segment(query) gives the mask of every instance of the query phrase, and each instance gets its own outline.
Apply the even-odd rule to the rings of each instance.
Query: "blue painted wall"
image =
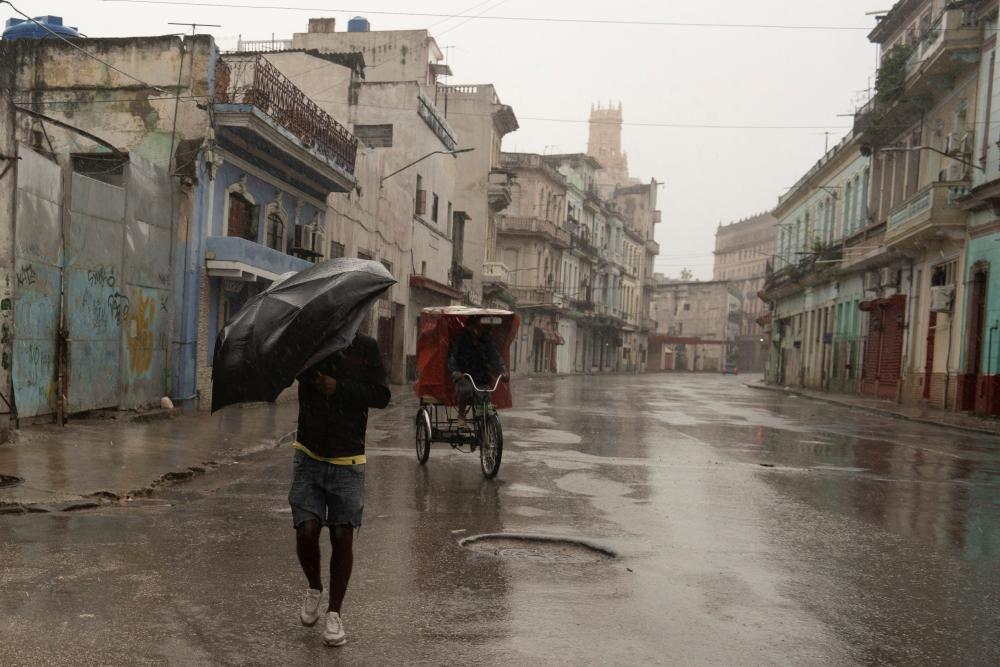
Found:
[[[1000,232],[970,239],[967,243],[966,250],[967,256],[965,281],[969,285],[973,265],[980,261],[989,263],[989,278],[985,314],[986,330],[984,334],[984,346],[988,344],[988,328],[1000,320]],[[984,348],[980,372],[985,373],[997,373],[1000,366],[1000,360],[997,348],[1000,341],[994,336],[994,348],[992,356]],[[961,349],[962,353],[961,368],[965,367],[966,346],[968,333],[967,328],[963,324]],[[988,359],[992,361],[992,370],[987,368]]]

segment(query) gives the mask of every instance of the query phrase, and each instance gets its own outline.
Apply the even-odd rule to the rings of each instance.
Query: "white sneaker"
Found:
[[[344,628],[343,622],[339,614],[331,611],[326,614],[326,625],[323,634],[324,645],[336,647],[343,646],[347,641],[346,635]]]
[[[320,608],[323,590],[310,589],[306,592],[300,613],[300,620],[302,624],[308,627],[314,626],[321,615]]]

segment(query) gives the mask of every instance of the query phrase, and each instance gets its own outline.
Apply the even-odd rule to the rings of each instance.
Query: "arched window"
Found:
[[[283,250],[283,246],[285,227],[283,219],[275,212],[268,213],[265,242],[268,247],[277,250]]]
[[[253,241],[257,241],[257,207],[245,196],[238,192],[229,192],[228,204],[227,235]]]

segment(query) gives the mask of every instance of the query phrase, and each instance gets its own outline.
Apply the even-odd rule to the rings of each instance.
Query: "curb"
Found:
[[[161,475],[142,488],[131,490],[121,494],[105,490],[97,491],[65,500],[54,502],[39,501],[30,503],[8,502],[0,501],[0,515],[17,515],[33,513],[65,513],[87,509],[93,509],[105,506],[127,502],[131,499],[149,497],[158,490],[189,481],[196,477],[219,468],[227,459],[206,461],[198,465],[193,465],[181,470],[169,471]],[[294,431],[275,437],[273,445],[267,449],[275,449],[288,444],[294,437]],[[235,460],[264,450],[262,449],[243,450],[227,458]]]
[[[1000,431],[973,426],[949,423],[922,417],[915,417],[891,410],[870,406],[858,405],[826,396],[821,396],[785,388],[763,385],[744,383],[747,388],[799,397],[835,405],[841,407],[858,410],[880,416],[884,416],[910,422],[973,433],[1000,437]]]

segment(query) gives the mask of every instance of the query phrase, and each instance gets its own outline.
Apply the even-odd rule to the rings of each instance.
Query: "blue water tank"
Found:
[[[365,17],[356,16],[349,20],[348,25],[348,32],[370,32],[370,23]]]
[[[11,41],[21,39],[39,39],[54,38],[52,34],[34,22],[22,19],[10,18],[6,22],[4,31],[2,35],[2,39]],[[63,18],[56,16],[40,16],[33,19],[53,32],[68,38],[81,37],[76,28],[63,25]]]

